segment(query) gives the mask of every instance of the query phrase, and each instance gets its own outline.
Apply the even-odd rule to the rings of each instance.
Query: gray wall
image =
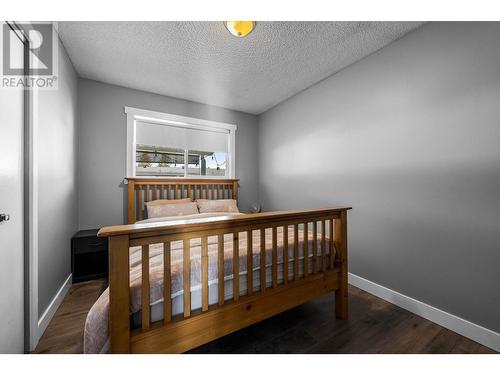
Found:
[[[78,95],[79,131],[79,196],[78,200],[80,229],[96,228],[107,225],[123,224],[126,219],[126,190],[121,182],[126,175],[126,117],[123,107],[128,106],[199,118],[236,124],[236,177],[240,179],[240,209],[245,212],[251,203],[258,200],[258,178],[256,166],[257,162],[257,118],[252,115],[174,98],[144,92],[80,78]]]
[[[260,196],[266,209],[276,209],[350,205],[354,208],[349,215],[350,272],[493,330],[500,332],[500,271],[500,52],[500,23],[431,23],[421,28],[266,112],[259,119],[259,164]]]
[[[70,239],[77,230],[77,151],[77,76],[63,45],[59,42],[58,75],[58,89],[51,91],[39,91],[37,116],[38,132],[38,243],[38,313],[42,315],[70,273]]]

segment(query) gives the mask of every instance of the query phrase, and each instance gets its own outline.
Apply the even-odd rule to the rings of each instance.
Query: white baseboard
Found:
[[[349,272],[349,283],[356,287],[420,316],[459,334],[490,348],[500,352],[500,333],[495,332],[486,328],[446,312],[385,287],[353,274]]]
[[[40,339],[53,317],[63,300],[70,288],[72,284],[72,275],[71,273],[62,285],[49,305],[40,318],[38,322],[38,329],[36,343]]]

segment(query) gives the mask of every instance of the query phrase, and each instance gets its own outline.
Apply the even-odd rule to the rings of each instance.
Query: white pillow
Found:
[[[196,203],[192,202],[185,202],[183,203],[169,203],[161,205],[148,205],[147,210],[148,218],[153,218],[175,216],[179,216],[197,214],[199,213]]]
[[[226,212],[235,213],[239,213],[236,200],[232,199],[220,199],[216,200],[198,199],[197,203],[200,213]]]

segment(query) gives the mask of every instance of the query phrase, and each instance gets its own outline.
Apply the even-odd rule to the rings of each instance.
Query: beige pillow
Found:
[[[161,205],[148,205],[147,210],[148,218],[153,218],[175,216],[179,216],[197,214],[199,213],[196,202],[184,202],[182,203],[177,203],[171,204],[169,203]]]
[[[191,199],[189,198],[184,198],[182,199],[159,199],[146,202],[144,204],[146,207],[153,206],[169,204],[187,203],[191,202]]]
[[[201,213],[224,212],[239,213],[236,200],[232,199],[206,200],[208,199],[198,199],[197,202],[200,214]]]

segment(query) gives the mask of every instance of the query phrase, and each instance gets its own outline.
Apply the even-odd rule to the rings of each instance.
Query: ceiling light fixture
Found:
[[[244,37],[248,35],[253,30],[255,26],[255,22],[253,21],[224,21],[224,24],[228,31],[233,35],[237,37]]]

